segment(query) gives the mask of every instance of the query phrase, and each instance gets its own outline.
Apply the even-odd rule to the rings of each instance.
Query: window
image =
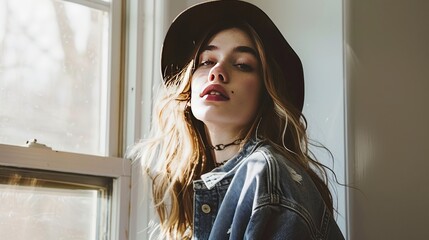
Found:
[[[113,151],[110,146],[118,148],[118,144],[110,144],[118,141],[119,116],[118,112],[119,98],[119,52],[120,32],[117,28],[121,21],[113,7],[121,6],[120,1],[72,1],[50,0],[29,1],[19,0],[0,0],[0,143],[16,145],[24,145],[26,140],[35,138],[56,150],[107,156]]]
[[[14,234],[14,239],[127,239],[129,220],[131,166],[129,161],[120,158],[122,149],[120,136],[122,103],[120,98],[123,82],[120,72],[122,63],[121,44],[123,37],[121,29],[124,0],[0,0],[0,202],[0,233],[5,234]]]
[[[111,202],[112,178],[79,175],[78,179],[75,175],[55,172],[28,170],[17,168],[0,167],[0,222],[0,231],[5,239],[86,239],[90,240],[97,239],[106,239],[109,233],[109,212],[111,208]]]
[[[129,161],[121,158],[96,156],[54,151],[33,143],[27,148],[7,145],[0,145],[0,200],[4,206],[9,201],[21,202],[19,208],[0,211],[0,228],[13,222],[22,222],[21,228],[27,227],[26,231],[35,230],[28,233],[33,235],[35,239],[60,239],[58,238],[45,238],[45,233],[33,228],[35,220],[51,234],[59,234],[63,231],[68,231],[67,226],[55,227],[57,223],[64,221],[71,222],[89,221],[84,233],[98,237],[89,239],[127,239],[129,216],[131,166]],[[46,204],[44,201],[61,202],[68,201],[68,204],[50,204],[49,206],[58,209],[53,215],[51,211],[41,211]],[[84,215],[79,216],[74,212],[61,212],[61,209],[73,210],[72,205],[78,208],[85,208],[89,211]],[[33,198],[26,202],[25,198]],[[21,219],[24,213],[26,219]],[[84,237],[76,239],[88,239]],[[24,237],[18,239],[29,239]],[[36,217],[33,213],[38,213]]]

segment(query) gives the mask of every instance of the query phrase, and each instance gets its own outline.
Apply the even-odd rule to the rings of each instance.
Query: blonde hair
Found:
[[[140,159],[144,169],[152,179],[153,198],[160,223],[160,238],[187,239],[192,237],[193,207],[193,181],[214,168],[214,163],[210,154],[205,147],[205,133],[203,129],[203,123],[194,118],[190,110],[188,104],[191,92],[190,83],[194,67],[194,60],[191,60],[187,66],[178,74],[167,81],[162,87],[154,109],[150,136],[145,140],[137,144],[129,151],[128,155],[135,159]],[[284,94],[280,92],[283,76],[277,64],[265,54],[263,44],[254,30],[247,24],[239,24],[224,26],[213,31],[206,37],[209,37],[223,29],[237,27],[245,31],[254,42],[261,61],[261,76],[264,81],[259,110],[256,117],[247,132],[246,141],[254,135],[267,140],[290,160],[302,166],[309,174],[315,183],[326,204],[332,212],[332,198],[327,186],[327,178],[323,165],[314,160],[310,156],[308,148],[308,139],[306,135],[306,121],[300,110],[295,108],[286,98]],[[198,52],[194,55],[198,57]]]

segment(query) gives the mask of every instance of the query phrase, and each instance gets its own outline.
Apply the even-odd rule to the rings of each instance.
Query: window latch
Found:
[[[52,150],[52,148],[45,145],[46,144],[37,143],[37,139],[31,139],[26,142],[26,146],[30,148],[36,148],[45,149]]]

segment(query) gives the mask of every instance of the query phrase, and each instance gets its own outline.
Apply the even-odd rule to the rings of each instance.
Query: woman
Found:
[[[267,15],[257,7],[246,2],[225,0],[208,2],[193,6],[179,15],[168,29],[162,52],[162,67],[165,85],[156,103],[150,138],[136,145],[129,154],[140,159],[152,180],[153,197],[159,218],[160,238],[184,239],[344,239],[333,218],[333,203],[327,184],[327,178],[323,166],[310,157],[304,117],[302,113],[304,94],[303,72],[299,58]]]

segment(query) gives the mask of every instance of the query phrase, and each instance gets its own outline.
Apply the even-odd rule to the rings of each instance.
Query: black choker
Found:
[[[227,161],[229,161],[229,159],[219,163],[217,162],[215,162],[215,167],[219,167],[224,165]]]
[[[209,147],[212,149],[218,151],[223,150],[227,147],[231,146],[232,145],[238,145],[244,140],[240,138],[241,139],[237,139],[230,143],[226,144],[219,144],[212,146]]]

